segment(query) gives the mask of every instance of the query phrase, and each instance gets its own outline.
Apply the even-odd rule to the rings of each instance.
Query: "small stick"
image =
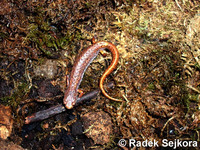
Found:
[[[48,109],[37,112],[31,115],[26,117],[25,120],[25,124],[29,124],[33,122],[40,121],[51,117],[55,115],[63,112],[67,110],[62,104],[60,104],[49,108]],[[87,93],[77,100],[76,104],[74,105],[77,106],[81,104],[86,101],[90,100],[96,97],[100,91],[100,89],[96,89],[92,91]],[[114,86],[114,83],[112,82],[108,84],[107,87],[110,88]]]

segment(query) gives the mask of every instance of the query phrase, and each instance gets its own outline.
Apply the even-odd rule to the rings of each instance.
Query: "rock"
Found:
[[[48,79],[51,79],[55,77],[58,72],[58,65],[57,61],[53,60],[46,60],[42,65],[34,66],[34,72],[36,76],[40,76],[44,77]]]
[[[102,145],[106,143],[110,142],[110,137],[112,133],[112,124],[111,117],[106,113],[102,111],[97,111],[99,112],[89,112],[83,115],[82,118],[84,129],[85,135],[89,138],[93,139],[94,143],[96,144],[100,144]]]

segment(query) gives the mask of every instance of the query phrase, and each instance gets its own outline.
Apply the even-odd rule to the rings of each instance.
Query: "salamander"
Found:
[[[104,89],[103,85],[104,81],[109,74],[116,68],[119,58],[119,53],[116,47],[112,43],[104,41],[94,42],[94,40],[93,39],[93,44],[87,48],[82,51],[76,58],[72,70],[68,79],[68,86],[64,94],[64,97],[63,102],[66,108],[69,109],[73,108],[78,98],[78,89],[81,82],[84,74],[89,65],[102,49],[108,49],[112,54],[112,59],[111,63],[108,68],[107,68],[103,74],[100,79],[99,86],[104,96],[105,96],[111,100],[118,101],[123,101],[112,97],[108,95]]]

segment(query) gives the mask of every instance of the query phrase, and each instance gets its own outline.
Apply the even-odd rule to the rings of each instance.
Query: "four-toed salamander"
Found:
[[[108,49],[112,54],[112,61],[110,65],[105,71],[101,77],[100,80],[99,85],[101,90],[104,95],[105,96],[110,99],[116,101],[121,101],[121,100],[110,97],[106,92],[103,87],[103,85],[104,81],[109,74],[116,68],[119,58],[119,53],[116,47],[111,43],[104,41],[101,41],[97,42],[85,49],[80,53],[76,59],[69,77],[67,90],[65,92],[63,101],[66,108],[69,109],[73,108],[78,98],[78,89],[81,82],[84,74],[86,70],[95,57],[97,56],[100,50],[104,49]]]

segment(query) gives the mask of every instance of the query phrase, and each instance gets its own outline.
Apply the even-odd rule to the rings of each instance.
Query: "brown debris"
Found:
[[[120,129],[122,134],[123,134],[123,138],[130,138],[135,137],[145,139],[150,139],[148,138],[154,139],[152,138],[156,139],[158,137],[153,133],[155,132],[155,128],[158,121],[159,120],[152,117],[146,112],[145,108],[141,102],[139,101],[135,101],[137,102],[129,103],[127,104],[127,108],[122,110],[120,109],[117,111],[121,111],[116,113],[120,116],[117,117],[117,121],[119,124]],[[123,125],[124,124],[126,125]]]
[[[162,118],[171,117],[175,114],[181,113],[182,111],[177,107],[172,106],[173,102],[171,101],[174,101],[178,99],[177,97],[173,97],[169,98],[163,95],[159,95],[155,93],[149,92],[151,91],[145,91],[147,92],[143,93],[143,98],[142,102],[144,102],[144,107],[145,105],[148,111],[149,111],[151,115],[162,117]]]
[[[14,142],[8,142],[1,140],[0,141],[0,149],[3,150],[25,150],[20,146],[19,145],[12,143]]]
[[[12,7],[11,6],[12,4],[6,0],[2,0],[1,2],[0,0],[0,15],[3,15],[8,14],[12,12]]]
[[[106,113],[102,111],[97,111],[99,112],[89,112],[83,115],[82,118],[83,124],[85,131],[86,136],[93,139],[95,144],[102,144],[102,145],[106,143],[110,142],[110,137],[112,133],[112,129],[113,123],[112,125],[111,117]]]

